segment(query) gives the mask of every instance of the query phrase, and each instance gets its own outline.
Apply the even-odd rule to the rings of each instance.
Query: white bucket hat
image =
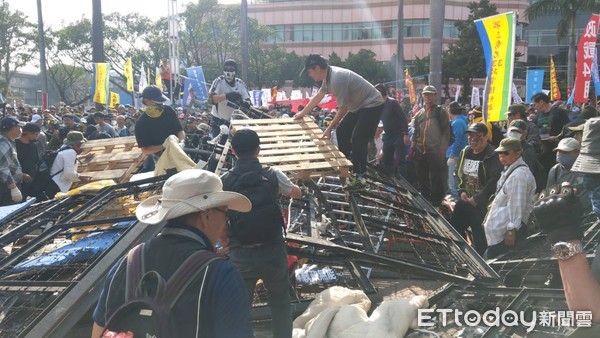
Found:
[[[219,177],[215,174],[206,170],[194,169],[189,169],[178,173],[168,179],[163,186],[163,195],[152,196],[141,203],[136,210],[136,216],[139,221],[149,224],[157,224],[172,219],[192,213],[222,206],[227,206],[229,209],[242,212],[247,212],[251,210],[252,205],[248,198],[241,194],[233,192],[226,192],[222,190],[222,183]]]

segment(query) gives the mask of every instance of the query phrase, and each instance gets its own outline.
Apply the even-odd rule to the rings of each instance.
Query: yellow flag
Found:
[[[94,80],[92,86],[93,101],[97,103],[103,104],[107,103],[108,92],[109,88],[109,83],[110,65],[107,63],[93,63],[94,76]]]
[[[126,79],[126,87],[127,91],[132,92],[133,92],[134,88],[133,83],[133,74],[132,63],[131,58],[127,58],[124,68],[124,75]]]
[[[156,67],[155,74],[155,85],[162,89],[162,85],[163,86],[161,77],[160,68],[158,67]]]
[[[120,102],[120,98],[119,94],[112,92],[110,92],[110,108],[115,108],[116,104],[119,104]]]

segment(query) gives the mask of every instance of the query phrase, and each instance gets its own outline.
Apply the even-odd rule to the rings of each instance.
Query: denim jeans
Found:
[[[238,268],[244,279],[249,301],[251,306],[257,280],[262,279],[267,290],[272,318],[272,327],[273,337],[288,338],[292,336],[292,320],[291,299],[289,291],[289,277],[286,244],[282,242],[277,244],[266,244],[262,246],[251,248],[231,248],[229,254],[231,262]]]
[[[456,162],[455,160],[454,164],[448,165],[448,186],[450,194],[455,198],[461,198],[458,194],[457,183],[456,178],[454,175],[454,173],[456,169]]]
[[[384,133],[382,137],[383,143],[383,163],[386,170],[389,174],[393,175],[397,174],[406,177],[406,156],[405,147],[403,139],[403,134],[390,134]]]

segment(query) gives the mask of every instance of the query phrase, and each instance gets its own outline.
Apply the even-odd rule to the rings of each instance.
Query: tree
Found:
[[[48,73],[51,85],[50,88],[51,94],[67,104],[72,106],[81,104],[89,100],[90,96],[91,79],[88,72],[84,68],[76,66],[69,65],[62,63],[52,65],[48,70]]]
[[[464,21],[456,21],[455,26],[459,32],[459,37],[457,41],[449,46],[447,51],[443,54],[443,71],[444,82],[448,83],[450,79],[459,79],[466,97],[471,91],[471,83],[473,78],[486,78],[486,70],[483,50],[474,21],[486,17],[493,15],[498,14],[496,6],[488,0],[482,0],[479,2],[472,2],[467,5],[470,11],[468,18]]]
[[[575,55],[576,51],[575,20],[579,13],[598,13],[600,10],[600,2],[596,0],[539,0],[532,3],[525,13],[530,21],[545,16],[552,15],[556,15],[560,17],[556,30],[557,43],[568,36],[569,42],[567,70],[567,80],[568,86],[572,86],[574,82],[575,72]]]
[[[8,3],[4,0],[0,0],[0,71],[4,77],[5,85],[1,88],[3,96],[7,96],[12,78],[16,71],[30,62],[37,51],[35,40],[36,40],[35,25],[28,21],[26,15],[20,11],[11,11]]]
[[[346,68],[350,69],[372,83],[384,82],[387,77],[386,71],[381,62],[377,61],[375,53],[369,50],[361,49],[357,54],[349,53],[344,63],[345,67]]]

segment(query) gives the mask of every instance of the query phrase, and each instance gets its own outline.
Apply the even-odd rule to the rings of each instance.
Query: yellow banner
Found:
[[[124,71],[124,75],[126,79],[126,87],[127,91],[132,92],[133,92],[134,88],[133,83],[133,74],[132,63],[131,58],[127,58],[123,71]]]
[[[115,108],[116,105],[120,103],[120,95],[116,93],[112,92],[110,92],[110,108]]]
[[[511,103],[514,62],[515,34],[516,29],[515,24],[516,21],[514,12],[509,12],[477,20],[474,21],[481,40],[486,62],[486,70],[487,76],[484,94],[483,109],[483,117],[485,121],[499,121],[506,120],[506,112]]]
[[[109,77],[110,65],[107,63],[94,63],[94,82],[93,101],[100,104],[107,104],[109,83]]]
[[[410,75],[409,74],[408,69],[405,69],[405,85],[408,87],[409,91],[409,96],[411,105],[415,104],[417,100],[415,91],[414,84]]]
[[[160,68],[156,67],[155,74],[155,85],[159,87],[162,91],[162,89],[163,86],[160,72]]]

